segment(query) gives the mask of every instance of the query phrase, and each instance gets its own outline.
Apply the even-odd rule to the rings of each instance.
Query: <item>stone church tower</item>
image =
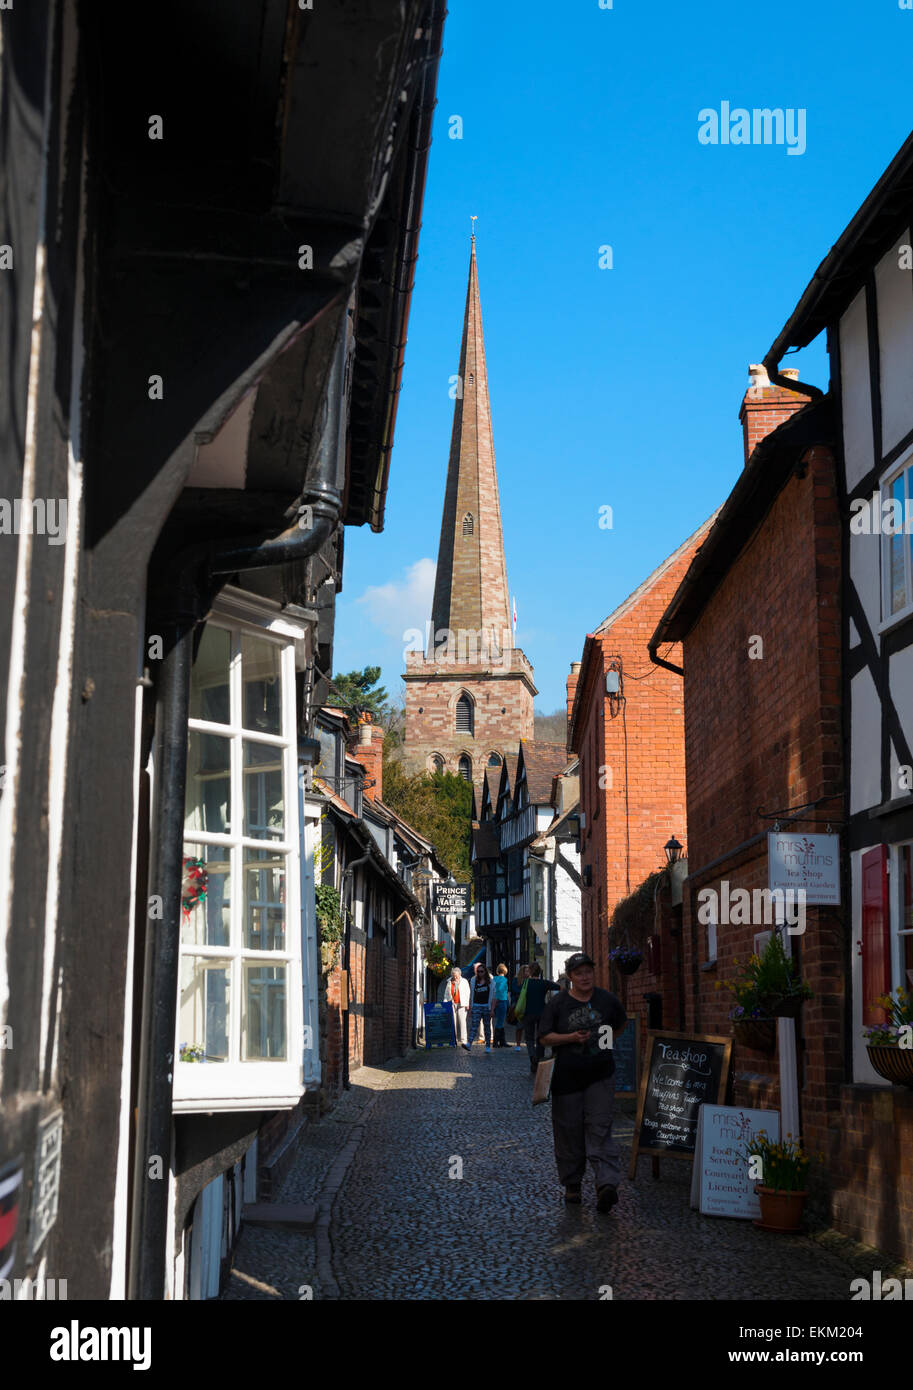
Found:
[[[520,738],[533,738],[533,668],[521,650],[514,646],[504,553],[475,252],[473,236],[459,371],[431,621],[426,627],[425,652],[407,652],[404,762],[409,770],[447,770],[480,784],[487,766],[497,766],[507,754],[518,750]]]

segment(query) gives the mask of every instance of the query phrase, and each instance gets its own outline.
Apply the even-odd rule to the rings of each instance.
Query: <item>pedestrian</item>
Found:
[[[618,1147],[612,1138],[615,1073],[613,1044],[628,1018],[619,998],[595,985],[594,961],[583,951],[570,956],[565,968],[570,986],[546,1003],[539,1025],[540,1043],[554,1050],[555,1063],[551,1085],[552,1118],[555,1154],[559,1179],[565,1189],[565,1203],[579,1204],[587,1160],[592,1165],[597,1193],[597,1211],[606,1212],[617,1202],[621,1167]]]
[[[466,1046],[467,1024],[467,1013],[470,1002],[470,989],[469,982],[462,978],[462,973],[460,967],[453,967],[450,979],[447,985],[445,995],[445,1002],[452,1003],[456,1043]]]
[[[515,1011],[523,986],[528,977],[529,971],[529,965],[523,965],[519,969],[517,974],[510,987],[510,1010]],[[515,1050],[521,1050],[524,1034],[522,1020],[516,1021]],[[516,1016],[514,1012],[514,1021]]]
[[[539,1023],[548,993],[560,989],[556,982],[542,978],[541,966],[534,962],[529,968],[529,974],[527,982],[523,1025],[530,1064],[530,1071],[534,1074],[543,1056],[543,1048],[538,1039]]]
[[[507,966],[501,962],[497,967],[492,983],[493,989],[492,1011],[494,1034],[494,1048],[503,1048],[507,1046],[505,1036],[505,1027],[508,1004],[509,990],[507,975]]]
[[[491,978],[486,966],[480,963],[470,988],[471,1000],[471,1009],[467,1050],[474,1042],[477,1036],[480,1023],[483,1027],[485,1039],[485,1053],[491,1053],[491,1007],[494,995]]]

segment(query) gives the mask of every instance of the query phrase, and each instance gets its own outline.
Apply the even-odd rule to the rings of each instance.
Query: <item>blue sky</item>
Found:
[[[383,534],[347,528],[343,588],[337,605],[335,671],[380,664],[389,691],[401,690],[403,632],[429,618],[453,410],[448,379],[457,371],[469,252],[470,214],[477,214],[477,252],[509,587],[518,605],[518,642],[535,666],[538,709],[562,707],[566,675],[592,629],[725,499],[744,463],[738,409],[748,381],[748,363],[762,360],[815,269],[912,129],[913,14],[893,0],[807,0],[751,6],[618,0],[606,11],[595,1],[450,0],[417,270]],[[783,146],[701,145],[697,139],[699,110],[731,106],[805,109],[807,149],[795,156]],[[827,388],[827,357],[821,341],[789,361],[805,380]],[[447,136],[452,115],[463,118],[463,139]],[[612,507],[613,529],[599,528],[599,508]],[[602,245],[612,246],[612,270],[597,265]]]

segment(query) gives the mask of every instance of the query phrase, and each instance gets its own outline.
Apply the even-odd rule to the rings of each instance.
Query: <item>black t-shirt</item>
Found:
[[[593,1082],[613,1076],[615,1069],[613,1050],[609,1044],[628,1018],[619,998],[605,990],[596,987],[586,1003],[576,999],[568,991],[562,991],[546,1004],[539,1026],[540,1038],[550,1033],[565,1034],[586,1029],[591,1033],[587,1043],[568,1043],[554,1047],[553,1054],[556,1059],[551,1088],[552,1094],[561,1095],[581,1091]],[[613,1030],[611,1034],[601,1031],[606,1025]]]

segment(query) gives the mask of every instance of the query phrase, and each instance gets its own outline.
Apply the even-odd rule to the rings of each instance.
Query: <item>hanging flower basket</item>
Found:
[[[775,1018],[741,1018],[733,1020],[733,1027],[736,1040],[744,1047],[770,1055],[775,1051],[777,1034]]]
[[[913,1050],[889,1045],[867,1046],[868,1057],[872,1066],[878,1074],[895,1084],[913,1088]]]
[[[643,954],[638,950],[632,950],[621,948],[617,948],[609,952],[609,958],[622,975],[631,975],[639,969],[643,961]]]
[[[796,1232],[800,1230],[805,1200],[807,1196],[807,1191],[780,1191],[757,1183],[755,1190],[759,1197],[761,1212],[760,1218],[754,1220],[753,1224],[764,1230],[783,1233]]]

